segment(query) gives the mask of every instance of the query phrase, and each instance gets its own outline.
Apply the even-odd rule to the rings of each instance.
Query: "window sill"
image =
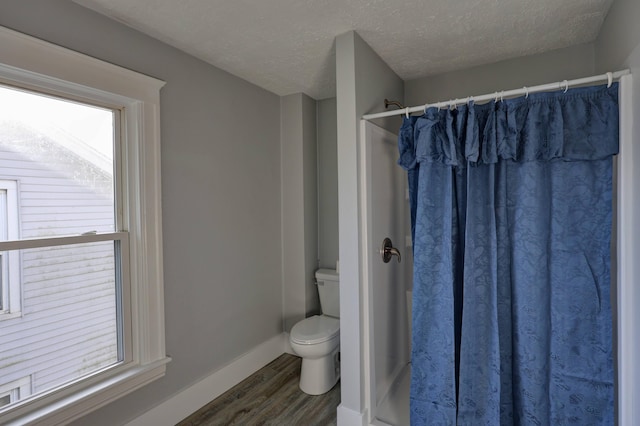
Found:
[[[20,311],[16,312],[0,312],[0,321],[8,320],[22,317],[22,312]]]
[[[95,380],[87,379],[90,383],[79,392],[75,387],[58,391],[60,395],[57,399],[54,393],[49,397],[38,398],[32,401],[28,401],[12,410],[0,416],[0,423],[8,425],[34,425],[38,424],[57,425],[66,424],[87,414],[165,375],[166,365],[172,358],[166,357],[148,364],[132,366],[109,377]]]

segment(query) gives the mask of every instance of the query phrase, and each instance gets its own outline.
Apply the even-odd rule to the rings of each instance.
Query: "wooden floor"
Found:
[[[336,409],[340,402],[340,382],[328,393],[314,397],[303,393],[298,386],[300,374],[301,359],[290,354],[284,354],[193,414],[179,423],[178,426],[215,425],[280,425],[323,426],[336,425]]]

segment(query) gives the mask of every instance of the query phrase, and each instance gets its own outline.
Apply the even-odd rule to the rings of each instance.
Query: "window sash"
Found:
[[[33,395],[35,399],[31,398],[13,403],[14,397],[9,406],[0,407],[0,414],[21,407],[28,406],[41,397],[85,382],[89,382],[102,375],[113,376],[127,368],[135,361],[134,357],[132,337],[132,315],[130,269],[129,233],[121,230],[121,232],[45,238],[4,241],[0,241],[0,252],[6,251],[65,246],[86,243],[114,241],[115,245],[114,249],[116,281],[116,309],[115,313],[118,318],[117,336],[118,344],[118,361],[114,364],[99,369],[56,388],[51,389],[39,394]]]
[[[129,233],[124,230],[119,232],[105,233],[88,234],[69,236],[63,236],[5,241],[0,241],[0,251],[17,250],[58,246],[107,241],[124,241],[128,246],[129,242]]]
[[[117,243],[114,250],[116,274],[116,314],[119,318],[118,337],[118,358],[125,364],[133,361],[132,322],[131,283],[130,270],[130,244],[128,232],[122,231],[118,232],[72,236],[4,241],[0,241],[0,252],[8,252],[14,250],[19,250],[52,247],[97,242],[113,241]]]

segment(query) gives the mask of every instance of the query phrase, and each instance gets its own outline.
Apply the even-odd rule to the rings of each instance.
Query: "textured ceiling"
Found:
[[[335,64],[334,37],[353,29],[372,47],[401,78],[407,80],[593,41],[596,37],[613,0],[181,0],[73,0],[77,3],[95,10],[279,95],[303,92],[316,99],[335,96]]]

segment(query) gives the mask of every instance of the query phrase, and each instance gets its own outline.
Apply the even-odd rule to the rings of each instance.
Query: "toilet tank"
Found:
[[[328,269],[318,269],[315,274],[317,283],[320,301],[322,313],[325,315],[332,317],[339,318],[340,314],[339,305],[339,276],[337,271]]]

